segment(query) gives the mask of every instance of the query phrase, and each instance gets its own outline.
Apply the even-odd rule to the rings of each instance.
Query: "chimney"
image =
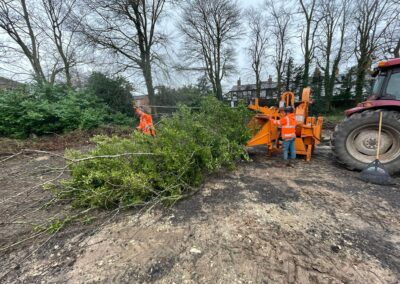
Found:
[[[268,84],[271,85],[272,85],[272,77],[273,76],[269,75],[268,80]]]
[[[315,67],[313,77],[320,77],[321,76],[321,72],[319,68],[320,67]]]
[[[240,77],[237,81],[237,86],[241,86],[241,80]]]

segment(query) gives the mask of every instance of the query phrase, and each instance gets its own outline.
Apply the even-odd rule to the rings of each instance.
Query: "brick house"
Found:
[[[135,102],[135,106],[143,108],[143,109],[145,112],[149,112],[151,111],[149,107],[150,104],[148,95],[135,95],[134,94],[133,99]]]
[[[225,100],[230,102],[232,107],[238,104],[236,103],[241,100],[246,102],[250,102],[250,100],[256,98],[256,84],[246,84],[242,85],[239,78],[236,85],[232,87],[230,91],[224,95]],[[277,83],[272,81],[272,77],[270,75],[268,79],[269,80],[261,82],[261,86],[260,99],[268,100],[269,99],[277,99],[277,92],[276,94],[277,87]]]

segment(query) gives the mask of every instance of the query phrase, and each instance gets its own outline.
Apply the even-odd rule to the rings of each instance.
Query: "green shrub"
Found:
[[[207,96],[201,90],[201,89],[195,86],[189,85],[190,86],[185,86],[178,88],[173,88],[164,86],[160,86],[157,88],[157,92],[154,97],[154,105],[165,106],[176,106],[180,104],[194,107],[198,107],[202,97]],[[175,108],[166,108],[166,107],[159,110],[165,113],[171,113],[175,111]]]
[[[192,111],[186,107],[182,107],[169,118],[162,119],[156,130],[157,134],[155,138],[135,132],[128,138],[98,136],[94,140],[96,144],[95,149],[86,154],[73,151],[66,153],[68,159],[81,159],[89,157],[104,156],[98,158],[72,163],[70,167],[71,171],[71,178],[65,181],[57,193],[60,198],[70,198],[75,206],[82,207],[94,207],[111,208],[119,206],[133,206],[146,203],[155,199],[168,203],[172,203],[181,198],[186,191],[201,184],[205,174],[215,171],[223,167],[233,167],[236,160],[247,155],[243,145],[249,138],[246,124],[249,118],[249,111],[243,105],[237,109],[232,109],[213,98],[204,98],[201,103],[200,111]],[[143,153],[138,155],[126,153]]]
[[[131,93],[133,89],[132,85],[128,81],[122,77],[118,77],[114,79],[107,76],[101,73],[95,72],[91,74],[91,75],[86,86],[88,92],[92,93],[99,98],[109,106],[112,110],[117,112],[121,112],[127,115],[133,115],[132,101],[133,99]]]
[[[138,118],[136,118],[132,115],[133,116],[128,116],[120,112],[111,112],[113,113],[109,113],[106,118],[106,122],[117,125],[130,126],[136,126]]]
[[[133,124],[133,120],[118,112],[114,112],[98,98],[84,91],[77,91],[66,89],[60,86],[44,86],[8,91],[0,92],[0,136],[6,136],[20,138],[24,138],[32,134],[40,135],[52,133],[60,133],[77,129],[89,129],[94,128],[102,124],[114,123],[121,124]]]

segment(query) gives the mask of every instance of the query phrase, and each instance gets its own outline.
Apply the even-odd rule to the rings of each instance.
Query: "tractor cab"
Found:
[[[374,70],[372,76],[376,78],[371,94],[365,102],[359,103],[356,107],[349,109],[345,111],[345,115],[348,117],[356,113],[359,113],[369,109],[379,109],[400,110],[400,58],[390,59],[392,60],[383,61],[379,62]]]
[[[371,96],[367,99],[370,100],[378,99],[387,100],[400,100],[400,58],[396,58],[391,60],[379,62],[372,75],[374,77],[376,77]]]

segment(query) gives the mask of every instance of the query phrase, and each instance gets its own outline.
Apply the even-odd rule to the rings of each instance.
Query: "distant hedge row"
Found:
[[[133,124],[133,118],[121,113],[114,111],[101,100],[90,92],[86,91],[78,91],[67,89],[61,86],[47,86],[37,87],[29,86],[18,90],[0,91],[0,136],[5,136],[19,138],[25,138],[32,134],[41,135],[53,133],[61,133],[77,129],[91,129],[103,124]]]

